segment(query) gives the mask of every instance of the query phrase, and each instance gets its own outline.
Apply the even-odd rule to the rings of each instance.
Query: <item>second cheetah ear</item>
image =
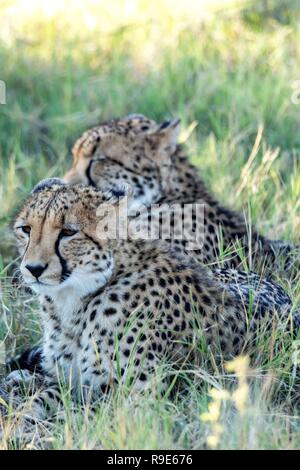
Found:
[[[180,132],[181,122],[179,118],[177,118],[169,121],[165,121],[161,124],[159,126],[156,132],[160,137],[161,138],[166,139],[169,143],[170,144],[176,144],[178,139],[179,134]]]
[[[45,188],[49,188],[56,185],[57,186],[59,186],[66,185],[66,184],[63,180],[59,178],[53,177],[54,178],[49,178],[41,180],[40,182],[35,185],[31,192],[31,194],[35,194],[45,189]]]
[[[166,164],[170,162],[170,157],[176,149],[180,132],[180,119],[176,119],[169,121],[165,121],[147,134],[146,140],[149,148],[147,148],[149,156],[152,160]]]
[[[115,184],[111,187],[103,192],[105,199],[109,202],[113,203],[117,203],[124,199],[125,198],[131,199],[133,195],[133,190],[131,186],[129,184],[125,183],[118,183],[120,184]]]

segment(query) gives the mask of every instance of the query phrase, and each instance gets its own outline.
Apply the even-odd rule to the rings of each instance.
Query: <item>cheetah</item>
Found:
[[[235,270],[211,269],[186,256],[182,257],[166,242],[111,238],[106,236],[99,212],[102,206],[108,207],[123,220],[126,216],[122,202],[125,197],[133,197],[133,193],[128,186],[115,187],[107,191],[78,184],[68,184],[56,178],[41,181],[33,190],[17,217],[14,228],[21,257],[20,270],[25,283],[39,295],[41,307],[40,313],[43,330],[40,369],[44,372],[12,371],[2,385],[7,394],[12,391],[19,408],[17,383],[22,376],[39,384],[31,402],[31,419],[45,419],[51,411],[60,409],[60,385],[61,375],[71,385],[74,401],[78,395],[95,403],[118,385],[129,386],[134,390],[146,391],[161,362],[165,360],[178,366],[184,363],[188,354],[192,351],[195,331],[199,330],[212,350],[230,356],[255,347],[256,332],[263,326],[270,330],[275,321],[285,332],[299,327],[299,315],[292,311],[290,298],[280,287],[270,281],[260,280],[258,275],[239,272]],[[162,394],[168,383],[166,378],[160,385]]]
[[[285,271],[299,264],[300,245],[296,246],[279,240],[270,240],[258,233],[256,229],[248,225],[242,215],[222,205],[199,178],[197,169],[189,162],[182,145],[177,144],[180,130],[180,120],[164,121],[161,125],[142,115],[130,115],[123,118],[111,120],[87,131],[77,140],[73,148],[73,165],[63,179],[68,182],[89,184],[104,190],[121,181],[128,182],[134,189],[134,201],[132,212],[141,204],[148,206],[155,203],[172,205],[177,204],[204,204],[204,214],[203,243],[193,253],[197,260],[204,263],[214,264],[224,252],[227,256],[226,266],[235,267],[247,266],[254,270],[258,267],[263,268],[265,273],[271,275],[278,267],[278,259],[285,258]],[[177,250],[185,251],[187,241],[183,239],[170,242],[177,245]]]

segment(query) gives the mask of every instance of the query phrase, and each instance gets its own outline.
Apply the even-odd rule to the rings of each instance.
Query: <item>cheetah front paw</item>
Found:
[[[34,376],[30,371],[26,370],[14,370],[6,376],[4,380],[3,385],[6,391],[10,391],[14,389],[19,388],[23,386],[29,386],[33,384],[34,380]]]

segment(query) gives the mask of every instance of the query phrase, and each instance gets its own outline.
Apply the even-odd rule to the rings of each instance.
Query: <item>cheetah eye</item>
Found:
[[[31,227],[27,225],[22,226],[18,227],[21,229],[23,233],[28,234],[30,234],[31,230]]]
[[[73,229],[67,228],[63,228],[61,231],[61,236],[68,237],[75,235],[78,231]]]

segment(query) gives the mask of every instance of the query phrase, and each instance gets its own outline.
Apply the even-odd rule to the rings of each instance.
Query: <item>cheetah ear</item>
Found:
[[[31,194],[35,194],[47,188],[49,188],[56,185],[57,186],[59,186],[66,185],[66,184],[63,180],[59,178],[53,177],[54,178],[49,178],[41,180],[37,185],[35,185],[31,192]]]
[[[164,145],[173,146],[177,144],[178,138],[180,131],[181,126],[179,117],[177,119],[165,121],[156,127],[156,129],[152,131],[149,135],[157,140]]]
[[[148,133],[146,138],[148,145],[148,149],[149,157],[156,161],[161,162],[165,164],[170,163],[170,156],[175,152],[178,141],[178,137],[180,132],[180,119],[175,119],[170,121],[165,121],[153,130]]]
[[[181,124],[180,125],[181,121],[178,117],[176,119],[168,121],[164,121],[162,124],[161,123],[156,131],[156,132],[160,137],[161,139],[165,139],[168,141],[169,145],[176,144],[177,144],[178,137],[180,132]]]
[[[114,203],[118,203],[125,198],[131,199],[133,195],[133,189],[129,184],[125,183],[117,183],[119,184],[115,184],[111,187],[105,191],[103,193],[104,197],[107,201],[108,202]]]

